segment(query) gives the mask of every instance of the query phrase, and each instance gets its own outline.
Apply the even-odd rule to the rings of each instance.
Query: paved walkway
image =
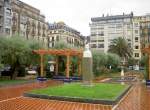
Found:
[[[38,84],[40,83],[27,84],[25,85],[12,87],[0,88],[0,110],[150,110],[150,89],[146,88],[141,84],[137,84],[129,91],[128,95],[127,95],[121,100],[119,104],[114,107],[106,105],[96,104],[79,103],[75,102],[56,101],[54,100],[46,100],[40,99],[28,98],[21,96],[22,93],[29,90],[36,88],[42,88],[44,87],[57,85],[62,83],[53,81],[49,81],[46,83]]]
[[[50,100],[35,99],[31,98],[19,97],[19,98],[11,100],[0,102],[0,108],[1,106],[0,110],[111,110],[111,106],[106,106],[98,104],[97,105],[95,104],[87,104],[83,103],[69,102],[58,101]]]
[[[39,88],[43,88],[49,86],[54,86],[62,83],[60,82],[58,82],[50,80],[49,81],[41,83],[37,82],[28,84],[18,85],[19,86],[4,87],[0,88],[0,102],[2,100],[6,100],[7,99],[21,96],[24,92],[29,91],[33,89]]]
[[[0,88],[0,110],[111,110],[112,108],[112,106],[97,104],[80,103],[72,102],[59,101],[51,100],[36,99],[32,98],[27,98],[20,95],[24,94],[22,93],[36,88],[43,88],[49,86],[55,86],[59,84],[61,84],[61,82],[51,81],[49,81],[45,83],[39,83],[27,84],[19,86],[11,87],[6,87]]]
[[[150,89],[145,87],[143,84],[137,84],[129,91],[128,95],[125,96],[116,107],[115,110],[150,110]]]

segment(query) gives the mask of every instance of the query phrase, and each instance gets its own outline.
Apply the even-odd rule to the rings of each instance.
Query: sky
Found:
[[[150,0],[20,0],[22,1],[29,4],[34,7],[40,9],[41,13],[45,15],[46,17],[46,21],[50,23],[52,23],[62,21],[66,23],[69,26],[79,31],[82,35],[86,36],[90,35],[90,30],[89,23],[91,22],[91,18],[94,17],[100,17],[104,14],[105,15],[109,14],[110,15],[114,15],[123,14],[123,12],[126,14],[132,13],[130,12],[133,11],[134,15],[144,15],[148,13],[150,13]]]

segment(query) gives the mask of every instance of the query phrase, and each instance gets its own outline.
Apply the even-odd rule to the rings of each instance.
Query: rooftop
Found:
[[[91,21],[94,22],[103,21],[110,20],[123,19],[128,18],[132,18],[133,16],[133,12],[129,13],[131,14],[125,14],[123,13],[122,15],[118,15],[110,16],[109,15],[105,16],[104,15],[101,17],[97,17],[91,18]]]

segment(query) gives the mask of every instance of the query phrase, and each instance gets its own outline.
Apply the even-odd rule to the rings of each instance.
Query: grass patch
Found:
[[[66,84],[54,87],[50,87],[42,89],[34,90],[33,90],[29,93],[34,94],[45,95],[52,96],[69,97],[74,98],[78,97],[76,98],[92,99],[109,100],[114,100],[119,96],[127,89],[128,85],[112,84],[100,83],[102,84],[94,84],[94,86],[92,87],[86,87],[79,83],[73,83],[69,84]]]
[[[0,86],[4,86],[16,84],[25,83],[29,81],[27,80],[10,80],[4,79],[0,79]]]

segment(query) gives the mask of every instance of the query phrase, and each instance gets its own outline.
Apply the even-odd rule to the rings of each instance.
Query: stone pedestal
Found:
[[[93,69],[92,71],[93,66],[92,55],[91,51],[89,50],[89,46],[87,43],[85,46],[85,49],[83,53],[82,68],[82,72],[83,84],[88,86],[92,85],[93,75]]]

